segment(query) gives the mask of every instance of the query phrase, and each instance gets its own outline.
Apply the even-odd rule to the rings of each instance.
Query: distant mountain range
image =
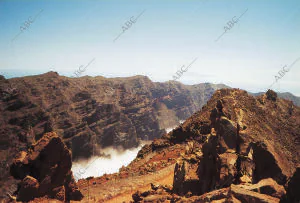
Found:
[[[152,140],[160,137],[165,133],[165,129],[177,125],[180,120],[184,120],[200,109],[210,98],[216,89],[231,87],[221,84],[202,83],[195,85],[185,85],[175,81],[163,82],[152,82],[148,77],[140,76],[121,78],[89,77],[71,78],[60,76],[55,72],[50,72],[40,75],[8,79],[0,76],[1,113],[0,124],[1,128],[0,147],[6,149],[13,145],[23,149],[47,132],[56,131],[63,139],[73,153],[73,158],[88,157],[96,153],[100,153],[98,149],[109,146],[121,146],[125,148],[137,147],[139,140]],[[278,93],[279,97],[293,101],[296,105],[300,105],[300,98],[288,93]],[[264,93],[249,93],[257,96]]]
[[[281,98],[286,99],[292,101],[295,105],[300,106],[300,97],[298,97],[288,92],[285,92],[281,93],[277,92],[278,97]],[[264,94],[264,92],[261,92],[257,93],[249,93],[255,96],[259,96]]]
[[[60,76],[55,72],[49,72],[41,75],[7,79],[0,77],[0,93],[1,97],[0,106],[1,115],[0,120],[0,146],[3,150],[15,148],[10,155],[19,150],[25,148],[38,139],[46,132],[55,131],[61,136],[66,144],[72,150],[73,158],[88,157],[94,154],[101,153],[98,149],[109,146],[121,146],[125,148],[137,147],[139,140],[152,140],[160,137],[165,133],[165,129],[177,125],[180,120],[185,120],[204,105],[216,90],[228,86],[205,83],[194,85],[186,85],[173,81],[163,83],[151,81],[147,76],[137,76],[125,78],[84,77],[76,78],[71,78]]]

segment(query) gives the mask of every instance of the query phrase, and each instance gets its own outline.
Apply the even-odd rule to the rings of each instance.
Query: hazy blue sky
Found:
[[[66,1],[0,0],[0,73],[8,78],[12,77],[44,73],[50,71],[57,71],[60,75],[71,76],[81,65],[85,66],[94,59],[86,69],[83,75],[101,75],[107,77],[141,75],[146,75],[154,81],[165,81],[172,80],[176,72],[184,65],[188,66],[196,57],[197,59],[178,80],[185,84],[195,84],[203,82],[221,83],[255,92],[265,90],[275,81],[275,77],[284,65],[288,66],[300,57],[300,0],[251,0],[247,1],[237,0],[156,0],[131,1],[127,0],[111,1]],[[288,91],[300,97],[300,59],[279,81],[272,86],[275,90],[283,92]],[[235,20],[244,13],[238,22],[217,41],[215,41],[224,31],[224,26],[235,16]],[[122,26],[129,20],[144,12],[130,28],[123,33]],[[20,27],[27,20],[34,22],[28,23],[29,27],[21,32]],[[115,41],[113,40],[121,33],[123,34]]]

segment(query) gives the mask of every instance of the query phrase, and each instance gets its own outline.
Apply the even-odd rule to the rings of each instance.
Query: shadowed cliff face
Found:
[[[125,78],[115,78],[109,79],[102,77],[91,77],[71,78],[60,76],[54,71],[41,75],[9,79],[1,78],[0,83],[0,131],[1,169],[2,178],[7,178],[7,164],[11,163],[12,158],[19,150],[25,150],[45,133],[55,131],[62,139],[71,151],[73,159],[90,157],[99,155],[102,147],[119,146],[126,148],[137,147],[140,140],[152,140],[160,137],[165,133],[165,129],[177,125],[179,121],[187,118],[194,112],[200,109],[211,96],[215,90],[223,85],[202,84],[187,86],[177,82],[163,83],[153,82],[146,77],[140,76]]]
[[[121,146],[125,148],[137,147],[138,139],[149,140],[160,137],[164,133],[166,128],[179,124],[179,120],[183,120],[202,107],[218,86],[207,84],[203,84],[192,86],[186,86],[179,83],[153,83],[147,77],[139,76],[127,78],[119,78],[107,79],[103,77],[95,77],[69,78],[61,76],[53,72],[41,75],[5,80],[1,80],[0,88],[1,92],[1,120],[2,134],[11,135],[3,138],[1,148],[6,149],[12,146],[10,141],[14,140],[18,146],[26,147],[45,133],[53,130],[61,134],[68,147],[72,150],[74,158],[82,156],[88,157],[96,152],[98,147]],[[10,94],[4,93],[7,88],[13,90]]]

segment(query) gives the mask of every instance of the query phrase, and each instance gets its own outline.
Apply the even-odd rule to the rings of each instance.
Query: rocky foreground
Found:
[[[134,202],[271,202],[300,202],[300,186],[299,143],[300,139],[299,108],[288,102],[277,98],[276,93],[271,91],[257,99],[251,97],[245,92],[237,90],[219,90],[202,110],[191,117],[186,122],[160,141],[169,144],[187,143],[185,152],[177,161],[175,166],[173,183],[172,187],[160,185],[152,186],[150,190],[137,192],[132,195]]]
[[[135,160],[128,167],[122,167],[118,173],[106,175],[96,178],[92,177],[79,180],[77,184],[71,191],[76,190],[76,197],[80,197],[82,202],[219,202],[287,202],[298,203],[300,199],[300,108],[289,101],[277,98],[276,93],[270,90],[265,94],[258,97],[249,96],[247,92],[236,89],[223,89],[215,92],[210,101],[198,112],[194,114],[181,125],[171,132],[143,147],[139,152]],[[48,192],[58,191],[50,187],[45,196],[36,198],[31,202],[41,202],[48,200],[62,201],[58,195],[53,195]],[[24,168],[17,167],[19,162],[26,165],[28,158],[17,158],[11,167],[12,175],[24,173]],[[30,167],[32,177],[37,180],[36,185],[42,185],[40,173],[34,168]],[[68,179],[63,177],[59,187],[68,185]],[[49,164],[55,169],[64,168],[61,164]],[[28,178],[22,175],[20,186],[24,185]],[[65,201],[73,194],[65,192]],[[46,169],[48,177],[53,177],[51,171]],[[20,199],[20,188],[15,194]],[[65,170],[66,177],[70,174]],[[35,146],[34,151],[40,151]],[[46,141],[38,141],[42,144]],[[25,157],[36,157],[26,155]]]
[[[236,89],[223,89],[217,91],[209,102],[198,112],[193,115],[176,129],[142,148],[137,157],[129,166],[121,169],[119,173],[91,179],[79,181],[79,187],[85,196],[83,201],[110,202],[225,202],[299,202],[300,198],[298,191],[300,187],[299,173],[300,133],[300,108],[289,101],[277,98],[276,93],[270,90],[265,94],[258,97],[250,96],[247,92]]]
[[[21,180],[18,185],[18,189],[12,195],[8,194],[11,200],[26,202],[41,197],[50,199],[54,199],[62,201],[80,200],[84,197],[79,190],[72,173],[71,169],[72,163],[71,154],[70,152],[60,138],[54,133],[47,133],[35,144],[31,146],[30,150],[27,152],[23,151],[19,153],[17,158],[15,158],[10,170],[11,175],[16,179]]]
[[[245,92],[234,90],[220,90],[202,111],[192,116],[189,120],[166,137],[172,143],[187,142],[185,154],[177,160],[174,173],[173,187],[169,188],[165,186],[158,185],[146,191],[134,193],[132,197],[135,202],[261,202],[300,202],[299,190],[300,186],[299,147],[299,109],[287,102],[276,98],[276,93],[271,91],[257,99],[248,96]],[[216,104],[215,108],[209,109],[214,102]]]

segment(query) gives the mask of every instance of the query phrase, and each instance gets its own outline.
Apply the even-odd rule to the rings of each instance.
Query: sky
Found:
[[[152,81],[161,82],[173,80],[177,72],[181,70],[180,76],[177,75],[176,80],[185,84],[196,84],[205,82],[220,83],[254,92],[266,91],[269,87],[280,92],[290,92],[300,97],[300,0],[294,0],[180,0],[145,0],[141,1],[129,0],[81,0],[0,0],[0,74],[7,78],[41,74],[50,71],[55,71],[64,76],[79,76],[74,73],[81,69],[80,77],[86,75],[95,76],[100,75],[106,77],[126,77],[136,75],[147,75]]]

